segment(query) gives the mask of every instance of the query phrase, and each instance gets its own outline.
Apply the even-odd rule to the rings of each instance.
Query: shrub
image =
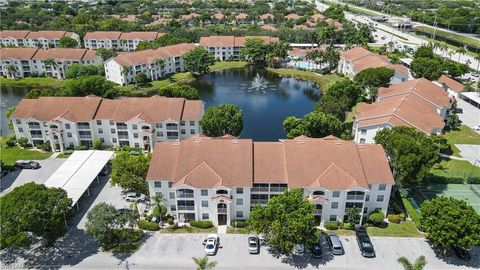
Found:
[[[98,139],[97,139],[93,141],[93,148],[96,150],[103,150],[104,147],[103,146],[102,142]]]
[[[71,150],[66,150],[62,153],[65,155],[70,155],[75,151]]]
[[[169,225],[173,225],[174,224],[174,220],[173,217],[169,217],[168,219],[167,217],[167,222]]]
[[[339,227],[339,223],[337,222],[326,222],[324,225],[324,227],[328,230],[337,230]]]
[[[7,137],[6,136],[5,142],[7,146],[7,147],[11,147],[15,146],[16,142],[16,138],[14,134],[11,135]]]
[[[150,222],[145,220],[139,220],[137,223],[137,225],[140,229],[145,230],[152,231],[156,231],[160,229],[159,226],[159,224],[154,222]]]
[[[74,150],[88,150],[89,149],[88,145],[82,145],[74,147]]]
[[[211,221],[207,220],[203,221],[192,221],[190,222],[190,226],[203,229],[211,228],[213,227],[213,223]]]
[[[17,142],[19,145],[19,146],[24,148],[28,147],[28,145],[29,143],[27,138],[23,137],[22,137],[18,139]]]
[[[231,222],[231,226],[238,228],[244,228],[248,226],[248,222],[244,220],[236,220]]]
[[[416,225],[419,230],[421,225],[420,220],[420,215],[414,208],[410,202],[407,198],[402,197],[402,201],[409,217],[413,220]]]
[[[354,225],[350,223],[344,223],[342,226],[343,229],[348,230],[352,230],[354,229]]]
[[[377,225],[383,223],[385,216],[381,209],[376,209],[376,210],[370,213],[369,216],[369,220],[372,224]]]
[[[399,216],[402,221],[406,220],[405,219],[405,213],[400,213]]]
[[[37,148],[38,148],[44,151],[49,152],[52,150],[51,147],[50,141],[45,141],[44,143],[37,146]]]
[[[401,220],[400,215],[390,214],[386,216],[388,217],[387,218],[389,222],[393,223],[397,223],[397,224],[401,222]]]

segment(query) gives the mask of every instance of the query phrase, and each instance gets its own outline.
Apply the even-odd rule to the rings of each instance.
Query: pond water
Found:
[[[286,137],[283,127],[283,121],[286,117],[291,116],[303,117],[306,114],[312,111],[313,107],[320,95],[320,90],[313,83],[291,78],[283,78],[265,70],[260,70],[244,68],[240,69],[232,69],[215,72],[202,76],[195,82],[191,85],[199,90],[201,99],[206,102],[206,107],[217,105],[223,103],[232,103],[242,109],[244,116],[244,127],[240,137],[243,138],[250,138],[256,141],[275,141]]]
[[[1,108],[1,119],[0,117],[1,125],[1,135],[9,135],[12,131],[8,129],[8,123],[9,121],[6,116],[6,110],[11,107],[17,105],[23,97],[27,94],[28,90],[27,88],[18,88],[6,87],[2,86],[0,90],[1,90],[0,94]]]

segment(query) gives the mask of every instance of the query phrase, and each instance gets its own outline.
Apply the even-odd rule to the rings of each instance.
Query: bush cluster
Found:
[[[13,134],[11,135],[6,137],[5,142],[8,148],[9,147],[13,147],[15,146],[17,141],[15,135]]]
[[[376,209],[375,211],[371,212],[369,216],[369,220],[372,224],[377,226],[378,225],[384,222],[385,215],[384,214],[381,210],[382,209]]]
[[[212,221],[206,220],[204,221],[192,221],[190,222],[190,226],[203,229],[212,228],[213,226],[213,225]]]
[[[145,220],[139,220],[137,223],[137,225],[140,229],[144,230],[153,231],[157,231],[161,228],[159,228],[159,224],[154,222],[150,222]]]
[[[88,150],[89,149],[88,145],[82,145],[74,147],[74,150]]]
[[[167,222],[169,225],[173,225],[174,224],[174,220],[173,217],[169,217],[168,219],[167,217]]]
[[[248,222],[244,220],[234,220],[236,221],[232,221],[231,224],[232,227],[240,228],[244,228],[248,226]]]
[[[402,222],[405,218],[405,214],[403,213],[399,214],[391,214],[387,215],[387,218],[389,222],[393,223],[397,223],[397,224]]]
[[[416,211],[410,202],[407,198],[402,198],[402,202],[403,202],[408,215],[414,222],[418,229],[421,230],[420,214]]]
[[[328,230],[337,230],[339,227],[339,223],[337,222],[326,222],[324,225],[324,227]]]

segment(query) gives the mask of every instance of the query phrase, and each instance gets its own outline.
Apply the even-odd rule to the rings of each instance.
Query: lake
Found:
[[[286,78],[280,77],[266,70],[260,70],[245,68],[218,71],[202,76],[195,82],[190,85],[199,90],[201,99],[206,102],[206,107],[217,105],[223,103],[231,103],[236,105],[243,111],[244,117],[244,127],[240,137],[243,138],[250,138],[256,141],[276,141],[279,139],[286,138],[282,123],[286,117],[291,116],[303,117],[307,113],[311,112],[320,95],[320,90],[313,83],[292,78]]]
[[[26,88],[20,88],[6,87],[2,86],[0,90],[1,90],[0,94],[1,106],[1,135],[9,135],[12,131],[8,129],[8,124],[9,120],[7,118],[5,114],[7,109],[18,104],[23,97],[30,91]]]

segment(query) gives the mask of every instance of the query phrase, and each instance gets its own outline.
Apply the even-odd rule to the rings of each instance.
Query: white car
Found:
[[[129,192],[124,195],[124,199],[128,202],[142,202],[146,200],[146,196],[144,194],[132,192]]]
[[[206,255],[215,255],[219,245],[219,237],[215,234],[212,234],[208,235],[207,239],[205,239],[203,243],[205,247],[205,251]]]
[[[304,245],[305,244],[296,244],[294,247],[294,253],[298,255],[299,255],[303,254],[305,250]]]
[[[475,131],[480,131],[480,125],[475,126],[473,127]]]

